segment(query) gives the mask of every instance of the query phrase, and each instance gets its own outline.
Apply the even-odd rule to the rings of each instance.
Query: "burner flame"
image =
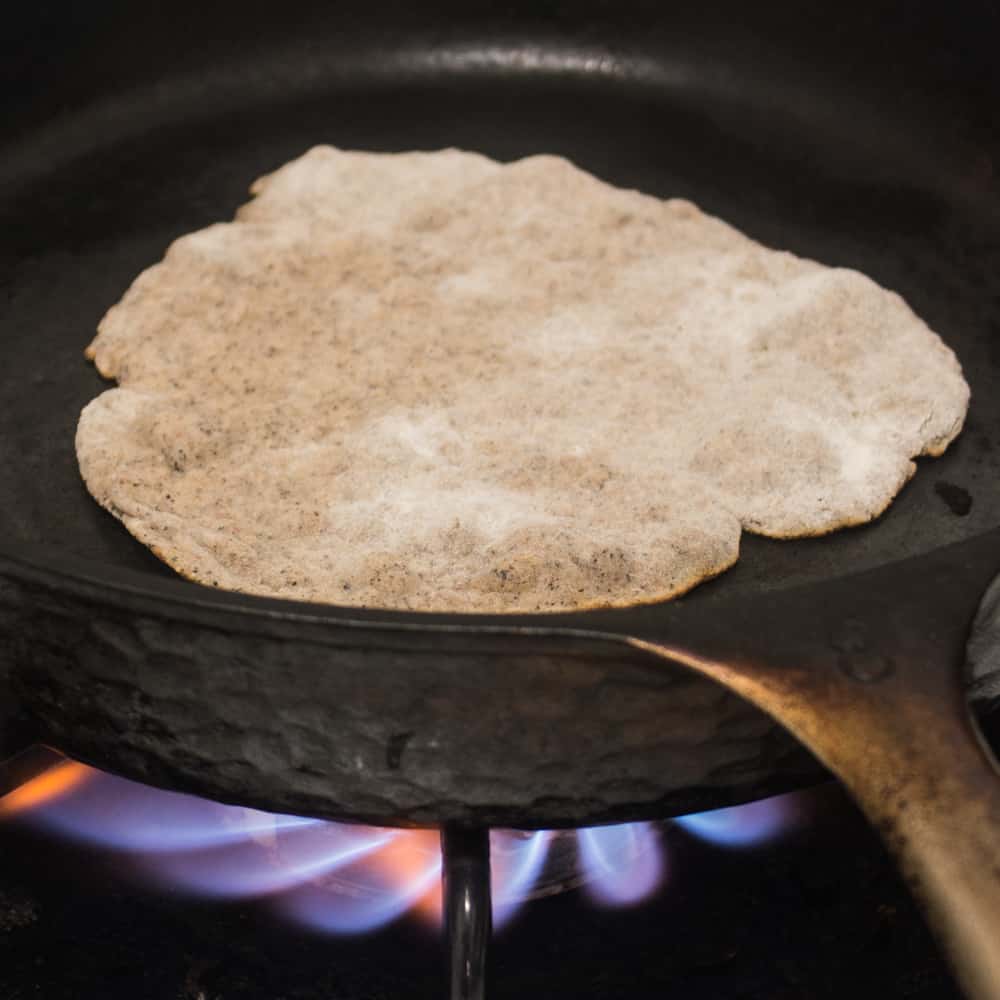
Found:
[[[128,853],[150,880],[176,891],[224,899],[266,897],[274,909],[294,921],[325,933],[353,934],[376,930],[410,911],[436,925],[442,921],[440,838],[435,830],[407,831],[328,822],[219,804],[117,778],[65,758],[0,799],[0,819],[21,819],[94,846]],[[658,826],[647,822],[581,829],[574,832],[579,879],[594,900],[606,906],[635,905],[663,885],[667,854]],[[491,831],[491,845],[494,927],[504,926],[528,898],[554,891],[543,880],[553,844],[573,833]],[[703,840],[729,847],[751,846],[776,836],[793,819],[789,796],[676,819],[681,828]]]
[[[21,785],[0,799],[0,819],[37,808],[56,799],[71,790],[96,773],[85,765],[69,760],[64,760]]]
[[[371,863],[346,872],[338,880],[305,882],[276,901],[278,911],[300,924],[328,933],[349,934],[374,930],[389,923],[409,910],[434,923],[441,921],[441,860],[438,834],[431,831],[408,831],[394,834],[386,848],[371,856]]]
[[[650,823],[633,823],[614,826],[581,829],[577,835],[579,857],[583,868],[588,877],[585,885],[590,894],[600,902],[613,906],[634,905],[651,895],[663,881],[663,854],[658,836]]]
[[[140,864],[153,880],[173,889],[182,889],[198,895],[230,899],[259,897],[283,892],[311,880],[321,879],[351,866],[375,852],[387,852],[396,835],[394,831],[316,823],[312,825],[284,828],[270,846],[255,839],[228,842],[225,846],[146,854]]]
[[[677,818],[675,822],[687,832],[716,845],[732,848],[746,848],[759,845],[775,838],[791,826],[795,818],[795,812],[792,795],[782,795],[737,806]]]

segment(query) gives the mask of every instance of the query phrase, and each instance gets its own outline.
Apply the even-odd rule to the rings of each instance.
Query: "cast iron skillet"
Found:
[[[143,780],[273,809],[386,823],[573,824],[684,812],[814,780],[823,762],[847,783],[920,887],[971,993],[1000,997],[1000,805],[994,771],[969,726],[957,668],[978,598],[1000,566],[1000,334],[1000,227],[991,125],[1000,90],[992,56],[995,16],[985,3],[920,13],[909,4],[839,4],[834,22],[789,5],[617,3],[389,4],[242,3],[172,3],[160,14],[126,4],[50,5],[18,16],[6,54],[2,184],[4,370],[0,374],[0,630],[6,645],[0,675],[41,737],[85,760]],[[87,497],[77,474],[72,438],[78,410],[105,386],[81,355],[102,313],[175,236],[232,215],[252,179],[320,142],[378,150],[463,146],[505,159],[536,152],[560,153],[616,184],[690,198],[765,242],[836,265],[855,266],[903,295],[958,353],[974,395],[966,430],[944,458],[926,463],[879,523],[822,539],[781,543],[745,537],[739,567],[673,603],[629,610],[515,617],[398,614],[279,602],[216,592],[177,580]],[[812,750],[811,758],[772,719]]]

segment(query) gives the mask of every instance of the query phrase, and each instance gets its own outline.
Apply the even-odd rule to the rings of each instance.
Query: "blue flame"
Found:
[[[490,836],[491,844],[491,871],[494,890],[492,900],[492,915],[494,928],[498,928],[507,923],[520,908],[539,879],[547,857],[552,835],[549,831],[537,831],[524,840],[502,831],[493,831]]]
[[[46,827],[96,845],[123,850],[147,852],[198,850],[242,842],[262,833],[322,826],[322,821],[221,805],[187,795],[161,790],[93,770],[87,780],[66,794],[47,801],[32,814],[35,821]]]
[[[701,839],[717,845],[732,848],[749,847],[761,844],[774,838],[790,827],[795,817],[794,798],[790,795],[782,795],[749,803],[744,805],[680,817],[674,820],[681,828]]]
[[[278,893],[345,868],[377,852],[397,836],[395,831],[321,823],[313,827],[281,832],[272,848],[251,840],[203,850],[190,850],[147,856],[144,866],[155,880],[170,887],[184,889],[200,895],[221,898],[245,898]]]
[[[588,828],[577,831],[578,854],[587,879],[586,886],[589,893],[599,901],[613,906],[632,905],[646,898],[660,886],[664,870],[664,856],[659,838],[650,823],[633,823],[614,826]]]
[[[437,835],[429,831],[402,831],[333,823],[216,804],[186,795],[158,790],[74,764],[79,780],[48,795],[27,795],[24,816],[36,824],[83,841],[132,854],[153,880],[172,888],[217,898],[269,897],[271,905],[297,922],[321,931],[342,934],[369,931],[385,925],[413,907],[439,921],[441,857]],[[610,906],[633,905],[654,892],[663,882],[667,856],[657,828],[647,822],[576,830],[577,855],[584,883],[593,899]],[[567,834],[491,832],[494,926],[509,922],[542,878],[554,837]],[[796,808],[790,795],[674,820],[684,830],[709,842],[730,847],[749,846],[774,837],[791,823]]]
[[[399,918],[439,885],[441,876],[441,857],[429,852],[424,863],[403,886],[394,885],[387,881],[380,886],[368,886],[352,893],[333,890],[320,884],[306,883],[276,898],[274,904],[278,912],[304,926],[323,932],[343,935],[364,933],[378,929]]]

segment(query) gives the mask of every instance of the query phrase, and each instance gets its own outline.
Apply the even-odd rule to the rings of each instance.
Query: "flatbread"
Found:
[[[88,352],[102,374],[119,382],[83,409],[76,442],[81,472],[92,495],[161,558],[189,578],[226,589],[350,605],[467,612],[518,612],[632,604],[671,598],[734,564],[742,530],[783,538],[820,534],[877,518],[914,471],[913,455],[939,455],[961,430],[970,394],[954,355],[903,301],[862,275],[765,248],[684,200],[663,200],[605,184],[559,157],[535,156],[506,165],[460,150],[383,155],[318,147],[259,181],[234,222],[212,226],[174,241],[162,262],[144,271],[104,319]]]

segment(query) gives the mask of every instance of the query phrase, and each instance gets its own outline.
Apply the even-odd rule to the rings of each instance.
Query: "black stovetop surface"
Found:
[[[721,1000],[800,1000],[846,996],[954,1000],[959,996],[930,936],[876,837],[838,787],[829,785],[805,794],[805,822],[778,842],[749,850],[727,850],[697,841],[675,826],[667,828],[668,884],[652,901],[630,910],[598,910],[578,891],[534,901],[494,941],[491,1000],[522,998]],[[384,1000],[440,1000],[445,995],[442,945],[438,933],[407,918],[369,937],[324,938],[280,922],[258,903],[206,903],[141,887],[115,855],[96,852],[14,825],[0,826],[0,1000]]]

